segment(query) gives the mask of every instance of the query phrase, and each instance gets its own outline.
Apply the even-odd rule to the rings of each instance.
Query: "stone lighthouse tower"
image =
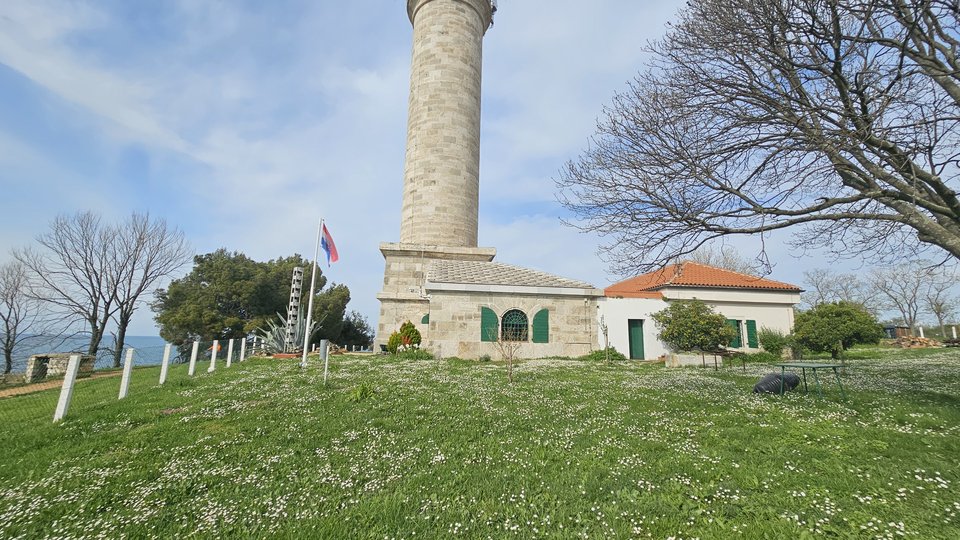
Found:
[[[482,40],[492,21],[495,5],[492,0],[407,0],[407,12],[413,27],[413,45],[400,239],[400,243],[383,243],[379,246],[386,262],[383,289],[377,298],[382,302],[376,341],[381,344],[405,321],[410,320],[426,331],[429,311],[429,299],[424,288],[427,266],[435,260],[491,261],[496,253],[494,248],[477,248],[478,221]]]

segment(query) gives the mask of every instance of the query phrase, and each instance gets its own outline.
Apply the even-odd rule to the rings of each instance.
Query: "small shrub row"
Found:
[[[618,351],[613,347],[607,347],[609,348],[591,351],[590,353],[579,358],[579,360],[586,361],[607,361],[609,357],[609,361],[625,361],[627,360],[626,356]]]

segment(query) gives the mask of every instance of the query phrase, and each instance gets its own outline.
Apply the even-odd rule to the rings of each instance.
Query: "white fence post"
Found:
[[[921,338],[925,338],[924,333],[923,327],[922,326],[918,326],[919,332],[919,337]]]
[[[133,358],[134,348],[128,348],[125,360],[118,399],[123,399],[127,396],[133,364]]]
[[[56,422],[60,421],[66,414],[70,404],[77,375],[80,363],[80,355],[76,354],[70,356],[64,378],[58,403],[54,414],[53,421]]]
[[[172,344],[168,343],[165,345],[164,352],[161,367],[159,383],[161,385],[165,383],[167,376],[169,363],[169,359],[171,351]]]
[[[320,342],[320,356],[323,361],[324,367],[324,386],[327,382],[328,370],[329,340],[323,339]]]
[[[198,354],[199,342],[195,340],[193,343],[191,356],[189,365],[188,374],[190,377],[194,376]]]
[[[226,360],[226,367],[231,367],[232,363],[232,358],[234,343],[234,339],[230,339],[228,342],[228,348]]]
[[[239,362],[243,362],[245,360],[246,346],[246,338],[242,338],[241,340],[239,358]]]
[[[211,362],[208,368],[208,373],[214,372],[216,368],[216,363],[217,355],[219,347],[219,341],[214,339],[211,349]]]
[[[953,337],[953,339],[957,339],[957,333],[956,326],[952,326],[951,328]]]

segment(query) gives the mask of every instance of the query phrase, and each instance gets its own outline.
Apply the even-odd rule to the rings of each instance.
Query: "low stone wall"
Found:
[[[704,364],[709,367],[714,366],[714,355],[708,354],[702,357],[698,354],[687,353],[685,354],[671,354],[665,355],[665,367],[684,367],[693,366],[702,367]],[[723,366],[723,358],[717,355],[716,360],[716,365]]]
[[[50,353],[33,355],[28,360],[23,382],[29,383],[38,382],[48,378],[62,377],[66,372],[70,356],[76,353]],[[80,365],[77,378],[89,377],[93,373],[96,357],[88,355],[81,355]]]

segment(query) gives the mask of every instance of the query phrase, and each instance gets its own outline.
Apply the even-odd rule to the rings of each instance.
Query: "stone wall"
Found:
[[[76,353],[50,353],[31,356],[28,360],[23,382],[30,383],[50,378],[62,377],[66,372],[70,356]],[[78,378],[88,377],[93,373],[96,357],[88,355],[81,355]]]
[[[408,0],[408,13],[414,28],[400,242],[459,247],[477,247],[479,176],[482,45],[483,36],[490,24],[492,14],[489,0]]]
[[[379,345],[386,343],[391,333],[397,330],[402,323],[409,320],[415,324],[424,336],[427,329],[420,321],[429,312],[428,301],[424,288],[426,267],[434,260],[441,259],[491,261],[497,252],[492,248],[450,248],[434,246],[421,246],[391,243],[382,243],[380,248],[385,260],[385,266],[383,288],[377,297],[381,303],[380,315],[376,329],[375,350],[379,350]]]
[[[545,307],[549,312],[549,343],[523,342],[517,356],[523,358],[557,357],[574,357],[584,355],[597,348],[597,331],[596,324],[597,298],[578,296],[524,295],[516,294],[431,291],[429,324],[424,335],[424,346],[438,356],[445,357],[477,358],[485,354],[496,360],[501,355],[496,343],[481,341],[481,307],[491,308],[500,318],[507,310],[520,309],[527,315],[531,328],[534,315]]]

